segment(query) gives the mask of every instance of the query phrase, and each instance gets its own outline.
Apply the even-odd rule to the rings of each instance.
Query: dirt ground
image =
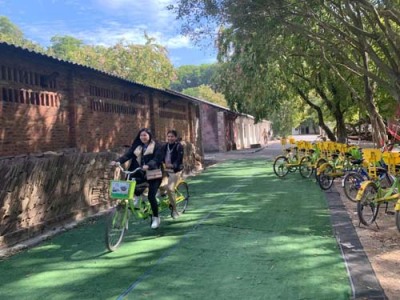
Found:
[[[385,293],[389,300],[400,300],[400,233],[396,228],[393,205],[388,207],[392,214],[385,214],[385,208],[381,209],[375,224],[368,227],[359,224],[356,208],[356,204],[348,200],[344,194],[339,180],[334,183],[341,196],[343,202],[351,219],[368,258]],[[205,166],[207,167],[211,165],[231,159],[262,158],[271,160],[281,152],[280,145],[273,144],[266,148],[255,150],[233,151],[230,152],[206,155]]]
[[[393,204],[389,205],[387,214],[382,206],[375,224],[368,227],[362,224],[360,225],[358,220],[356,204],[348,200],[344,194],[339,182],[335,186],[341,195],[344,204],[356,230],[358,236],[361,242],[379,281],[389,300],[400,300],[400,234],[395,224],[395,220]]]

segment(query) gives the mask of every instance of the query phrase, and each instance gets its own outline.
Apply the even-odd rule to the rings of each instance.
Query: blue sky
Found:
[[[87,44],[98,45],[111,45],[122,39],[131,43],[144,44],[144,30],[150,36],[155,38],[157,43],[164,46],[168,49],[170,61],[176,66],[187,65],[197,65],[215,62],[216,54],[214,48],[202,49],[194,45],[190,40],[179,33],[179,24],[174,15],[165,8],[169,4],[174,3],[174,0],[0,0],[0,15],[6,16],[23,31],[25,37],[43,46],[48,46],[53,35],[69,35],[82,40]]]

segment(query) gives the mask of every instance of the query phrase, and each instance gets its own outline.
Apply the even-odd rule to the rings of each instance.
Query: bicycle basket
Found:
[[[134,181],[110,180],[110,188],[109,193],[111,198],[118,199],[132,199],[134,195],[134,193],[136,182]]]
[[[396,167],[400,164],[400,153],[398,152],[384,152],[382,155],[382,157],[386,165],[388,165],[389,171],[394,175],[398,174],[399,173]]]

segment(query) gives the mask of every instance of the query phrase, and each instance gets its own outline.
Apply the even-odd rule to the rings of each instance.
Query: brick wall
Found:
[[[219,139],[218,116],[218,110],[216,110],[212,107],[206,104],[201,104],[201,114],[202,134],[203,148],[204,152],[216,152],[220,150],[219,143]]]
[[[68,107],[64,91],[66,88],[64,80],[58,80],[57,86],[54,85],[54,80],[50,79],[46,81],[43,74],[51,74],[56,70],[54,64],[37,66],[29,57],[19,57],[16,52],[0,51],[0,93],[1,97],[0,106],[0,156],[22,153],[44,151],[59,148],[69,147],[68,116]]]
[[[196,143],[195,133],[193,129],[196,123],[197,107],[186,99],[166,92],[123,80],[89,68],[75,65],[0,43],[0,156],[13,155],[75,147],[81,151],[95,152],[131,143],[138,130],[143,127],[150,127],[158,139],[164,141],[168,129],[176,128],[184,140]]]

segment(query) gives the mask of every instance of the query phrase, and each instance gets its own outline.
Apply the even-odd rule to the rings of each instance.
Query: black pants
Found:
[[[148,185],[148,199],[150,203],[154,217],[158,217],[158,204],[156,199],[156,195],[162,181],[161,177],[160,179],[156,179],[147,181]],[[144,188],[137,188],[139,189],[135,189],[135,195],[138,196],[142,194],[144,190]],[[139,178],[135,180],[137,180],[137,185],[143,183],[144,181]]]

